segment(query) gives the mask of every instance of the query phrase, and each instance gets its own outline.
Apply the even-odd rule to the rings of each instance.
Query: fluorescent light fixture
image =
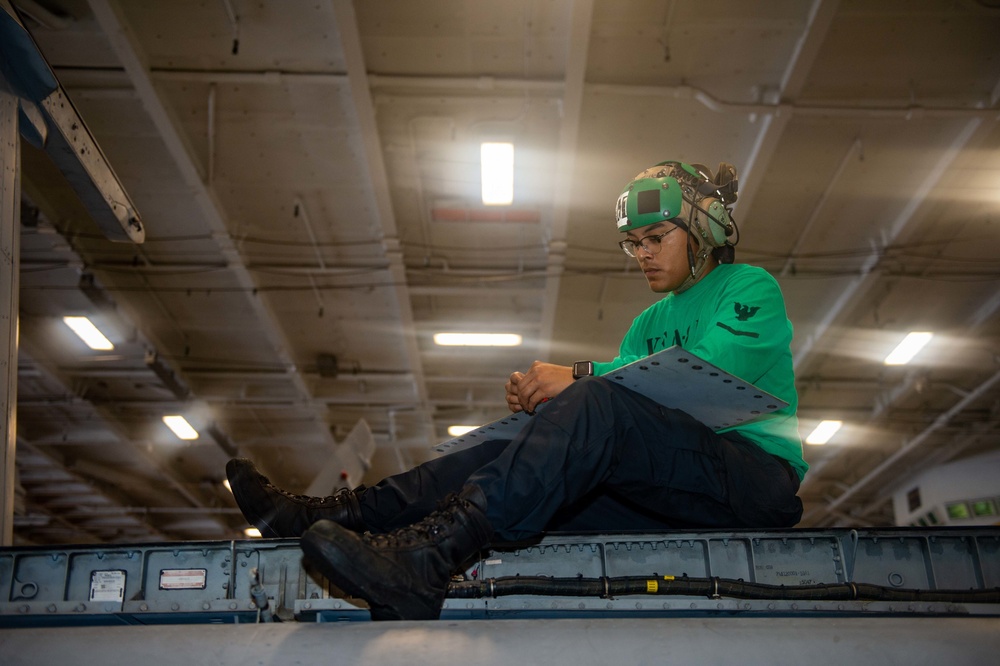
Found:
[[[827,443],[839,430],[843,424],[841,420],[824,420],[819,423],[809,436],[805,440],[807,444],[816,445],[822,445]]]
[[[71,329],[93,350],[105,351],[114,349],[114,345],[108,339],[86,316],[65,316],[63,319],[64,323]]]
[[[447,431],[450,436],[454,437],[458,437],[474,430],[480,426],[474,425],[462,425],[456,424],[448,427]]]
[[[248,527],[243,530],[244,535],[250,538],[261,538],[262,535],[258,528],[252,527]]]
[[[904,365],[910,362],[915,356],[933,337],[933,333],[929,332],[910,332],[896,348],[885,358],[884,363],[887,365]]]
[[[513,181],[514,147],[512,143],[496,143],[489,142],[481,144],[481,159],[482,201],[484,205],[510,205],[513,201]]]
[[[433,335],[434,342],[440,346],[518,346],[522,344],[522,336],[517,334],[501,333],[469,333],[443,332]]]
[[[177,437],[183,440],[194,440],[198,438],[199,434],[187,421],[182,415],[167,415],[162,417],[163,422],[172,430]]]

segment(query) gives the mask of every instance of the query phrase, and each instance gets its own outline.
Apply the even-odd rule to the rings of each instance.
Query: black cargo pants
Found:
[[[541,409],[513,440],[494,440],[432,460],[360,492],[361,511],[367,523],[379,530],[390,530],[416,522],[434,510],[440,500],[469,483],[481,486],[487,501],[486,513],[499,541],[523,539],[547,531],[607,531],[700,528],[777,528],[793,526],[801,518],[802,504],[796,495],[800,479],[787,463],[736,434],[719,435],[681,411],[668,408],[619,385],[596,377],[579,379]]]

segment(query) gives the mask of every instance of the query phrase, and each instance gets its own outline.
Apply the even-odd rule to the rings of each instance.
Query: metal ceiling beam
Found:
[[[73,188],[99,227],[112,239],[142,242],[144,233],[129,197],[84,123],[52,74],[49,67],[8,1],[0,2],[0,58],[5,64],[0,79],[0,240],[0,283],[6,285],[0,293],[0,451],[0,546],[12,543],[15,469],[20,250],[21,171],[20,136],[45,150]]]
[[[572,175],[575,165],[581,112],[585,87],[586,68],[593,15],[594,0],[579,0],[570,3],[569,32],[567,42],[566,75],[562,109],[563,119],[560,134],[555,174],[567,174],[568,181],[573,183]],[[549,254],[543,304],[541,333],[539,338],[538,357],[544,360],[550,359],[558,300],[566,257],[566,235],[572,192],[572,187],[556,187],[548,242]]]
[[[110,494],[100,488],[88,478],[68,469],[63,463],[50,454],[31,444],[22,438],[18,443],[24,453],[35,457],[29,462],[26,456],[23,463],[36,468],[41,467],[47,467],[56,469],[77,484],[81,484],[87,488],[87,494],[105,501],[111,506],[104,507],[109,510],[126,508],[121,504],[121,498],[117,492]],[[94,537],[87,527],[78,523],[73,517],[67,514],[73,513],[75,509],[58,511],[59,522],[67,527]],[[148,532],[147,537],[168,538],[165,534],[156,527],[148,523],[143,523]],[[50,518],[54,517],[48,502],[33,501],[35,505],[42,509]],[[29,496],[34,496],[29,484],[27,489]],[[61,486],[69,482],[59,482]],[[62,490],[59,495],[66,494]]]
[[[796,369],[803,367],[820,339],[846,309],[872,287],[878,275],[873,272],[881,258],[882,249],[894,242],[904,234],[909,225],[925,211],[928,197],[963,150],[981,145],[992,134],[993,124],[989,119],[991,113],[994,123],[998,117],[995,110],[971,110],[964,126],[887,230],[880,240],[880,247],[876,248],[862,266],[860,272],[825,311],[824,317],[809,335],[804,345],[795,352],[793,362]],[[866,485],[878,474],[884,472],[885,461],[847,491],[827,504],[812,511],[804,520],[810,519],[820,511],[828,511],[831,516],[838,506],[855,494],[859,485]],[[900,387],[886,398],[890,401],[894,401],[909,393],[917,378],[912,372]],[[993,297],[973,317],[971,323],[976,325],[996,310],[998,299]],[[930,433],[941,425],[938,420],[933,425],[903,447],[907,452],[919,446]],[[810,469],[813,480],[824,467],[840,457],[835,453],[827,456]],[[891,403],[884,400],[874,410],[870,422],[884,412]],[[801,490],[808,491],[811,484],[808,474]],[[951,413],[950,409],[937,418],[941,419]],[[897,460],[896,454],[888,460]]]
[[[967,121],[926,177],[908,199],[906,204],[882,235],[877,241],[878,245],[864,262],[855,276],[827,308],[823,308],[824,316],[808,335],[804,343],[793,354],[793,364],[796,369],[803,367],[819,341],[833,325],[837,318],[875,283],[878,274],[874,272],[881,259],[884,248],[891,245],[903,236],[910,224],[921,217],[930,195],[948,170],[964,149],[981,144],[992,131],[993,127],[977,118]]]
[[[406,269],[391,200],[391,196],[372,99],[368,72],[364,60],[363,50],[352,0],[331,0],[336,20],[347,71],[351,97],[358,123],[363,149],[363,160],[372,188],[377,219],[383,234],[383,247],[389,262],[389,271],[400,313],[400,329],[410,370],[413,375],[417,398],[423,409],[428,435],[433,437],[433,425],[429,411],[428,396],[424,380],[423,365],[414,326],[414,318],[406,274]]]
[[[92,401],[85,401],[107,431],[116,434],[118,442],[127,442],[135,453],[154,467],[161,469],[164,481],[175,491],[194,506],[204,506],[205,501],[188,490],[186,480],[180,479],[142,442],[134,441],[118,420],[118,414],[110,412],[111,406],[101,405]],[[62,387],[66,393],[72,394],[70,383],[46,362],[39,360],[39,356],[33,348],[32,340],[22,340],[22,352],[31,359],[37,371],[50,382]],[[176,400],[168,404],[177,405]]]
[[[796,268],[796,257],[815,226],[832,192],[839,183],[841,176],[861,152],[863,148],[860,138],[854,140],[842,158],[837,168],[829,179],[826,188],[820,197],[816,200],[809,218],[800,227],[795,242],[788,255],[779,273],[782,277],[786,276]]]
[[[911,394],[927,375],[915,369],[908,372],[903,381],[886,392],[877,399],[869,414],[867,424],[871,425],[883,418],[892,406]],[[970,336],[979,331],[990,319],[1000,307],[1000,295],[996,295],[986,301],[959,327]],[[842,452],[832,450],[829,454],[810,466],[810,470],[802,485],[802,492],[810,492],[825,467],[835,463],[842,455],[849,455],[848,450]],[[818,507],[803,518],[804,522],[821,512],[823,507]],[[800,415],[805,410],[800,408]],[[801,382],[808,381],[808,377]]]
[[[90,7],[116,55],[122,63],[146,110],[157,129],[185,184],[191,191],[220,250],[238,283],[251,294],[257,286],[229,234],[229,228],[223,209],[214,192],[207,184],[193,156],[194,152],[182,132],[173,112],[161,98],[155,86],[145,55],[135,35],[123,17],[121,9],[114,0],[88,0]],[[281,363],[291,370],[296,366],[289,343],[269,305],[261,298],[250,296],[248,300],[251,308],[256,312],[263,332],[272,345]],[[332,448],[337,445],[325,423],[325,414],[316,412],[317,425],[323,439]],[[308,402],[311,394],[302,377],[295,372],[289,374],[298,393]]]
[[[814,0],[807,19],[804,31],[797,43],[780,83],[779,100],[782,104],[796,99],[800,94],[828,32],[839,5],[839,0]],[[779,112],[773,115],[760,116],[761,127],[749,156],[741,169],[739,199],[737,205],[744,227],[752,217],[749,212],[763,181],[763,175],[768,171],[770,162],[792,114]]]
[[[870,486],[884,474],[889,471],[904,458],[920,448],[928,439],[934,433],[946,425],[958,414],[981,397],[987,394],[1000,380],[1000,370],[967,394],[952,407],[935,418],[931,425],[907,442],[899,449],[876,466],[837,497],[832,499],[822,510],[831,512],[836,511],[839,507],[856,495]]]
[[[927,373],[919,369],[914,369],[908,372],[903,382],[893,388],[878,399],[872,409],[869,422],[873,422],[887,412],[889,408],[911,394],[927,377]],[[997,292],[983,303],[964,324],[961,328],[967,338],[972,338],[994,315],[1000,307],[1000,292]]]
[[[25,139],[46,153],[75,192],[93,220],[110,240],[143,243],[144,230],[134,205],[84,121],[54,76],[47,62],[9,4],[4,2],[0,12],[0,59],[12,64],[5,68],[5,88],[19,98],[19,116],[31,122],[21,124],[20,133]]]

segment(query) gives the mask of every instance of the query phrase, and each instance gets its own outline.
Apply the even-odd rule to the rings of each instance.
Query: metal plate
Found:
[[[786,407],[787,403],[720,369],[677,345],[625,366],[603,377],[655,400],[660,404],[683,411],[716,431],[748,422],[762,415]],[[458,437],[452,438],[433,447],[439,453],[449,453],[471,447],[492,439],[512,439],[530,420],[532,416],[521,413],[499,419]],[[546,409],[544,403],[538,411]]]
[[[442,619],[523,618],[640,618],[703,616],[705,621],[740,614],[802,619],[809,617],[864,617],[948,616],[1000,618],[1000,606],[990,596],[1000,584],[1000,527],[940,528],[830,528],[782,530],[714,530],[571,534],[553,532],[525,542],[494,544],[466,565],[464,582],[548,576],[561,579],[640,576],[650,582],[668,577],[742,581],[774,586],[773,594],[708,596],[664,593],[653,587],[634,594],[579,596],[555,592],[500,594],[474,598],[453,594],[446,599]],[[299,538],[228,541],[69,545],[46,548],[32,546],[0,549],[0,663],[11,663],[4,637],[18,627],[88,626],[118,624],[141,625],[266,622],[267,618],[306,623],[370,620],[365,603],[343,595],[303,561]],[[819,588],[812,594],[783,594],[782,587],[821,585],[841,586],[848,583],[878,586],[887,591],[920,590],[929,593],[912,601],[831,596]],[[184,585],[162,584],[162,572],[190,577]],[[253,597],[262,591],[268,600],[269,616],[261,615]],[[976,601],[967,592],[984,592]]]

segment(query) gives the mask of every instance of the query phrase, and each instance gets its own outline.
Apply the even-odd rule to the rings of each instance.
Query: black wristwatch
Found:
[[[594,363],[591,361],[575,361],[572,367],[573,376],[574,380],[583,377],[594,375]]]

